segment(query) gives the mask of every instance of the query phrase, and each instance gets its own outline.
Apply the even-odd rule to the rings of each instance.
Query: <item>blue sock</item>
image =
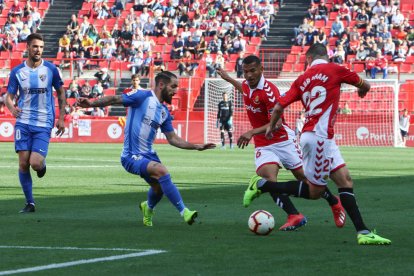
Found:
[[[26,201],[28,203],[33,203],[34,205],[34,201],[32,193],[32,180],[31,176],[30,171],[26,172],[26,173],[19,171],[18,173],[21,186],[22,186],[22,189],[25,195]]]
[[[150,187],[150,188],[147,195],[147,203],[149,208],[154,209],[158,202],[162,199],[163,195],[162,193],[160,194],[155,193],[152,187]]]
[[[166,174],[168,175],[163,176],[158,179],[159,184],[160,182],[161,188],[162,190],[165,195],[176,208],[180,213],[184,210],[185,206],[183,202],[182,198],[177,188],[173,183],[171,180],[170,174]]]

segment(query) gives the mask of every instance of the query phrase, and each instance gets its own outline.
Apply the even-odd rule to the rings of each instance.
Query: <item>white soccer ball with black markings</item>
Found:
[[[254,233],[258,235],[268,235],[274,228],[275,223],[274,218],[271,213],[268,212],[264,210],[257,210],[250,215],[248,222],[249,229]]]

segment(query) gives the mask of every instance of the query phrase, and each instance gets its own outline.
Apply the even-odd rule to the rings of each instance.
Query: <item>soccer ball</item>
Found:
[[[272,214],[264,210],[257,210],[250,215],[248,222],[249,229],[254,233],[258,235],[268,235],[273,229],[275,224],[273,215]]]

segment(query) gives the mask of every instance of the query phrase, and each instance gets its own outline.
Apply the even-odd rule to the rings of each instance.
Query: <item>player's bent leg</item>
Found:
[[[46,166],[45,157],[37,152],[32,152],[30,156],[30,166],[37,172],[37,176],[40,178],[42,178],[46,173]]]
[[[248,207],[254,199],[260,196],[261,192],[258,188],[257,183],[258,185],[259,180],[263,180],[262,179],[260,176],[256,175],[254,175],[250,180],[247,188],[244,193],[243,200],[243,205],[244,207]]]
[[[20,213],[23,213],[34,212],[34,200],[32,190],[32,180],[30,170],[30,165],[29,161],[30,157],[30,152],[28,151],[18,151],[19,163],[19,169],[18,173],[19,179],[24,195],[25,195],[26,203],[25,207],[21,210],[20,209]]]
[[[152,209],[148,206],[148,202],[146,201],[144,201],[140,203],[139,207],[142,213],[143,217],[143,224],[146,226],[153,226],[152,217],[153,219],[153,209]]]

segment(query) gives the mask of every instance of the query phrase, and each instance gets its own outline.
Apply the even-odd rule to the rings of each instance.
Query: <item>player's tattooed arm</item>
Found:
[[[225,71],[223,69],[219,68],[218,70],[217,68],[217,73],[219,74],[222,79],[228,82],[234,86],[236,90],[237,90],[241,93],[243,93],[242,84],[240,82],[233,78],[229,76],[229,74]]]
[[[198,150],[200,151],[208,149],[212,149],[216,147],[216,145],[212,143],[204,144],[193,144],[189,142],[188,142],[181,138],[173,131],[171,132],[165,133],[167,139],[170,145],[174,146],[178,148],[192,150]]]
[[[90,101],[89,99],[85,98],[80,98],[76,101],[79,106],[87,108],[88,107],[102,107],[112,105],[117,105],[122,104],[122,96],[120,95],[115,95],[113,96],[108,96],[102,97],[94,101]]]
[[[370,89],[370,84],[365,80],[361,78],[357,85],[354,86],[358,87],[358,93],[359,97],[364,98]]]

